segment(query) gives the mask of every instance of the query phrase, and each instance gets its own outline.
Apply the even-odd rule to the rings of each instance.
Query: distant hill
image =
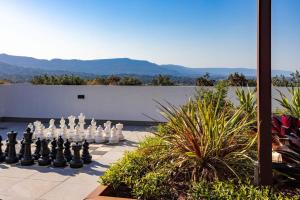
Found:
[[[9,64],[5,67],[0,67],[0,75],[7,73],[16,74],[20,73],[29,74],[33,74],[45,72],[65,72],[81,74],[81,73],[97,75],[107,75],[130,74],[152,76],[159,74],[161,74],[182,77],[197,77],[209,72],[212,77],[226,77],[230,74],[236,72],[242,73],[247,76],[254,77],[256,74],[256,69],[248,68],[226,68],[221,67],[209,68],[190,68],[178,65],[160,65],[144,60],[135,60],[127,58],[104,59],[88,60],[81,60],[71,59],[73,60],[55,59],[50,60],[31,58],[33,57],[16,56],[4,54],[0,54],[0,62]],[[287,76],[292,72],[281,70],[273,70],[273,75],[283,75]],[[10,70],[8,67],[10,65]]]

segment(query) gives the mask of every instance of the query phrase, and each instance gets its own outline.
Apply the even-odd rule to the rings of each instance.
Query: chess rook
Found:
[[[77,143],[72,144],[72,149],[74,153],[73,154],[72,160],[70,162],[70,167],[73,168],[79,168],[83,167],[83,162],[80,156],[81,145],[77,142]]]

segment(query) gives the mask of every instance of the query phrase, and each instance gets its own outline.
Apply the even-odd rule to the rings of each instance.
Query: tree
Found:
[[[230,86],[247,86],[248,81],[244,75],[242,73],[240,74],[236,72],[234,74],[230,74],[228,77],[228,81]]]
[[[209,73],[206,73],[206,74],[196,79],[196,85],[199,86],[213,86],[215,81],[213,80],[208,79],[210,78]]]
[[[291,78],[292,76],[291,80],[294,87],[295,86],[300,87],[300,74],[298,70],[296,70],[296,72],[291,73]]]
[[[121,78],[117,76],[112,75],[110,76],[106,79],[106,80],[109,85],[119,85],[119,80],[120,82]]]
[[[169,76],[163,75],[159,75],[155,77],[154,77],[152,81],[152,85],[159,86],[170,86],[174,85],[174,83]]]
[[[119,84],[122,85],[142,85],[142,81],[137,78],[133,77],[124,77],[120,80]]]

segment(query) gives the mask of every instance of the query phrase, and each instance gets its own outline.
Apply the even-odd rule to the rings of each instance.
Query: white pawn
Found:
[[[80,127],[78,125],[75,127],[75,131],[73,136],[72,137],[73,142],[78,142],[82,141],[80,134]]]
[[[92,118],[91,123],[91,129],[93,136],[96,132],[97,126],[97,122],[93,119],[95,118]]]
[[[122,135],[123,124],[119,123],[117,125],[116,123],[117,134],[119,138],[120,142],[121,141],[125,140],[123,133]]]
[[[93,138],[91,126],[90,125],[87,129],[86,135],[85,136],[85,140],[89,143],[93,143],[94,142],[94,138]]]
[[[110,136],[110,131],[109,127],[105,124],[104,135],[103,133],[105,141],[108,141]]]
[[[96,131],[95,138],[95,143],[99,144],[100,143],[104,143],[105,142],[105,138],[103,136],[103,129],[101,125],[100,124]]]
[[[52,140],[55,136],[55,130],[56,130],[55,126],[53,127],[54,126],[50,127],[49,126],[48,132],[46,137],[48,138],[46,139]]]
[[[109,144],[115,144],[119,143],[119,138],[117,134],[117,130],[114,125],[113,128],[111,130],[111,134],[109,140]]]

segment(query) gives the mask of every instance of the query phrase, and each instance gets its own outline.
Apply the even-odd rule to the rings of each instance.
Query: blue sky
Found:
[[[126,57],[147,60],[160,64],[178,64],[190,67],[256,67],[256,0],[71,0],[8,0],[10,1],[0,0],[0,52],[17,55],[22,55],[48,59],[55,58],[71,58],[86,59]],[[292,69],[300,69],[300,59],[298,55],[300,51],[300,0],[273,0],[273,68]]]

